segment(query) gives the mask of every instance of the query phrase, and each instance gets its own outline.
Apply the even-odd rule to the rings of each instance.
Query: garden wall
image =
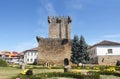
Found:
[[[120,62],[120,55],[107,55],[105,56],[98,56],[98,64],[101,65],[114,65],[112,66],[116,65],[117,61],[119,60]]]

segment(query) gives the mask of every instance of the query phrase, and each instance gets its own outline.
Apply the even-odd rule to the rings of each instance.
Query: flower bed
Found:
[[[66,73],[60,72],[46,72],[38,74],[32,75],[33,76],[27,75],[25,73],[26,71],[22,73],[15,77],[14,77],[10,79],[15,79],[17,77],[22,77],[19,79],[26,79],[26,77],[29,77],[31,79],[44,79],[54,77],[68,77],[73,78],[88,79],[99,79],[100,77],[100,75],[114,75],[120,77],[120,72],[119,74],[120,67],[114,66],[73,66],[70,72]],[[34,66],[29,69],[49,69],[47,70],[56,69],[63,69],[62,66],[58,67],[46,67]],[[85,70],[83,74],[82,72],[82,68],[84,70],[85,68],[86,72]],[[91,72],[88,72],[89,71]]]
[[[29,79],[44,79],[52,77],[66,77],[73,78],[86,79],[100,79],[100,75],[97,73],[89,75],[83,75],[80,73],[73,73],[69,72],[65,73],[59,72],[52,72],[50,73],[43,73],[35,75],[24,75],[20,74],[15,77],[10,78],[13,79],[17,79],[15,78],[20,77],[20,79],[27,79],[25,78],[29,77]]]
[[[102,75],[112,75],[120,77],[120,73],[111,71],[100,71],[98,72]]]

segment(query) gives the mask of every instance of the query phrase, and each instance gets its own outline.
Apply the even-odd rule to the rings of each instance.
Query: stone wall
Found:
[[[98,64],[98,57],[93,57],[95,58],[90,58],[89,63],[92,64]]]
[[[120,62],[120,55],[107,55],[105,56],[98,56],[98,64],[101,65],[116,65],[117,61],[119,60]]]
[[[54,16],[52,17],[49,16],[48,18],[49,28],[49,38],[58,38],[62,39],[60,38],[65,39],[70,39],[71,37],[70,25],[72,20],[72,18],[70,16],[66,17],[63,16],[55,17]]]
[[[39,64],[43,64],[47,63],[50,64],[63,65],[64,61],[65,57],[66,58],[70,59],[71,51],[71,41],[67,39],[56,39],[58,38],[54,39],[50,38],[45,38],[37,37],[38,45],[38,62]]]

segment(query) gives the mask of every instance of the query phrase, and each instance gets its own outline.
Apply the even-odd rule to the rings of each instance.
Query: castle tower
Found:
[[[66,17],[61,16],[63,17],[59,16],[60,17],[52,17],[48,16],[49,30],[49,38],[55,38],[66,39],[70,39],[71,37],[70,25],[72,21],[72,18],[70,16]]]

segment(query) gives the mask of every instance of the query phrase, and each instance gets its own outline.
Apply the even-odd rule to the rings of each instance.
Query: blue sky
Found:
[[[7,50],[12,51],[16,51],[20,52],[37,46],[36,36],[47,37],[48,37],[48,24],[47,17],[50,16],[72,16],[71,32],[72,36],[72,38],[75,34],[79,36],[82,35],[83,35],[87,43],[91,45],[101,41],[104,40],[109,40],[113,41],[120,42],[120,0],[0,0],[0,51]]]

